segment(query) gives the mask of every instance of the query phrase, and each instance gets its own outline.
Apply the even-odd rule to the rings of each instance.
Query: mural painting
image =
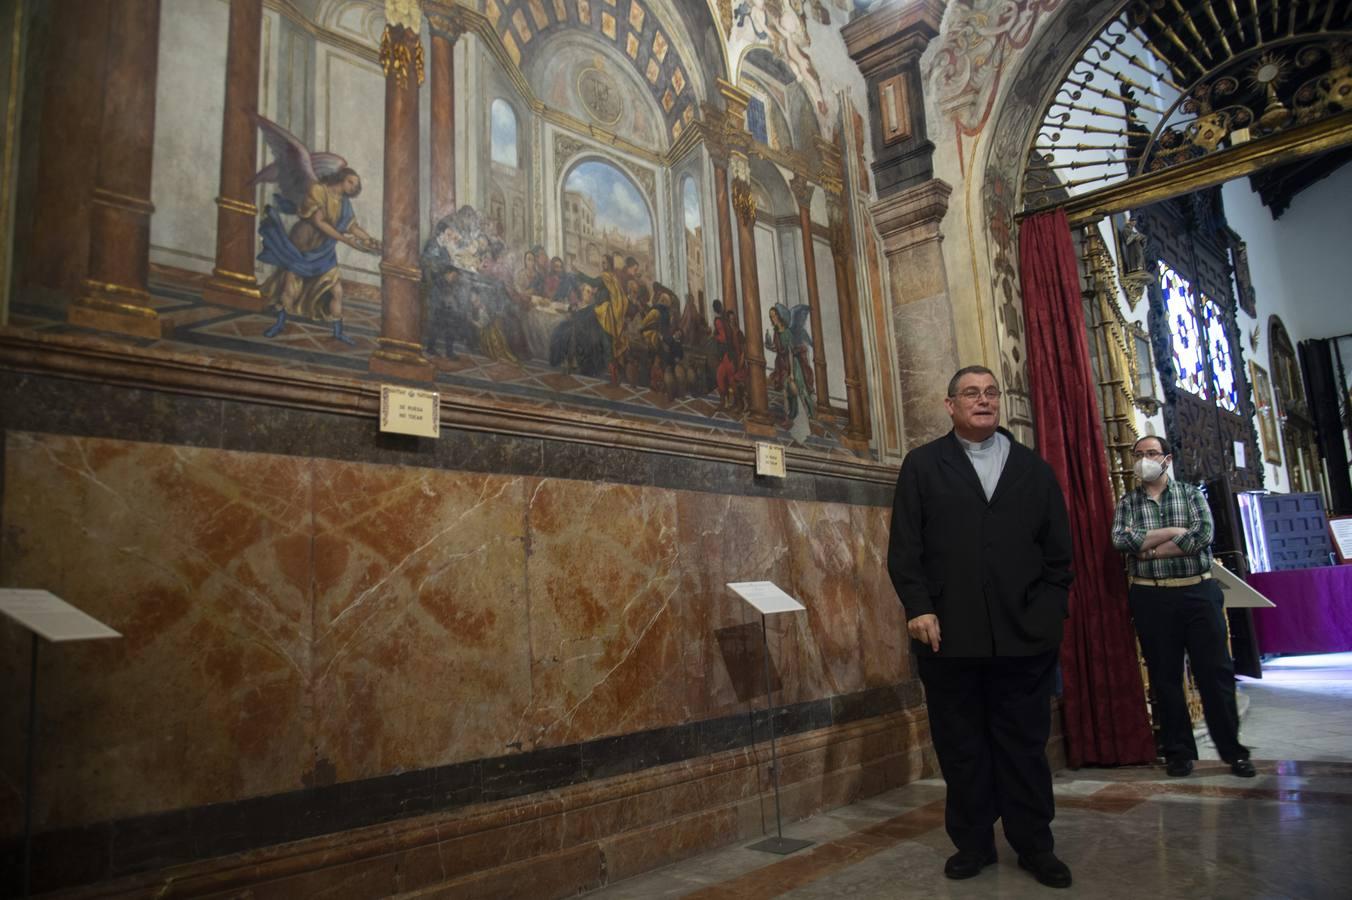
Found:
[[[18,234],[19,257],[34,260],[18,277],[20,323],[51,331],[133,331],[158,347],[364,377],[393,376],[548,409],[583,409],[732,435],[749,431],[823,449],[868,449],[843,439],[846,384],[878,349],[845,352],[871,285],[855,282],[853,263],[834,264],[867,190],[841,166],[845,120],[860,123],[858,70],[823,65],[813,47],[835,43],[828,58],[849,61],[839,31],[850,12],[843,3],[749,0],[722,15],[715,5],[616,0],[478,0],[472,3],[386,3],[358,0],[258,9],[259,33],[231,35],[237,2],[186,0],[161,6],[153,86],[155,111],[149,194],[149,274],[128,330],[113,307],[42,273],[60,251],[46,240],[60,214],[39,210]],[[24,134],[29,172],[60,167],[39,157],[48,132],[36,126]]]

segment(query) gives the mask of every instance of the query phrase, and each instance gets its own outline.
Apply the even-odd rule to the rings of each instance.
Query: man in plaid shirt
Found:
[[[1173,480],[1169,471],[1172,458],[1168,441],[1155,435],[1140,438],[1133,447],[1134,471],[1142,484],[1124,495],[1117,505],[1112,534],[1114,546],[1128,557],[1130,607],[1156,699],[1162,749],[1170,776],[1183,777],[1191,773],[1197,752],[1183,688],[1184,655],[1185,649],[1200,693],[1208,730],[1221,755],[1236,776],[1253,777],[1256,773],[1247,748],[1239,743],[1233,662],[1228,649],[1221,588],[1212,577],[1210,545],[1214,528],[1209,508],[1199,488]]]

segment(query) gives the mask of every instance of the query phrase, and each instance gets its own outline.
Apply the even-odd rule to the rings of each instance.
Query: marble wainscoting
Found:
[[[0,584],[49,589],[124,633],[124,640],[62,646],[43,653],[35,820],[37,885],[94,897],[107,890],[201,893],[249,888],[255,896],[300,896],[342,882],[338,896],[374,896],[448,882],[495,897],[522,872],[556,872],[564,894],[764,831],[770,816],[760,621],[723,584],[770,577],[807,603],[808,613],[774,618],[769,632],[789,817],[800,817],[932,772],[919,690],[910,668],[899,607],[884,571],[889,507],[366,462],[11,430],[5,434]],[[25,704],[5,703],[0,712],[0,823],[8,864],[20,826]],[[24,698],[28,685],[27,634],[0,625],[0,696]]]

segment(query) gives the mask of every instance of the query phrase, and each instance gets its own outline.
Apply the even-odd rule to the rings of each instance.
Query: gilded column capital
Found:
[[[430,14],[427,17],[430,32],[432,36],[442,38],[454,45],[462,36],[472,28],[458,15]]]
[[[757,211],[755,197],[750,183],[746,178],[736,177],[732,184],[732,204],[740,225],[744,228],[749,229],[753,228],[757,217]]]
[[[801,174],[795,174],[789,184],[790,189],[793,194],[798,205],[804,208],[810,208],[816,188],[815,184]]]
[[[416,73],[416,84],[421,85],[424,80],[424,53],[418,30],[409,28],[403,25],[387,25],[382,36],[379,58],[382,70],[387,78],[393,77],[401,89],[407,86],[410,72]]]
[[[384,7],[385,20],[388,28],[401,26],[416,33],[421,29],[422,7],[421,0],[385,0]]]

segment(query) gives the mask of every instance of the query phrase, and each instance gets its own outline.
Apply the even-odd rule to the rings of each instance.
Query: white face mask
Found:
[[[1158,480],[1163,474],[1166,466],[1160,461],[1143,457],[1135,461],[1133,469],[1137,477],[1146,483],[1152,483]]]

